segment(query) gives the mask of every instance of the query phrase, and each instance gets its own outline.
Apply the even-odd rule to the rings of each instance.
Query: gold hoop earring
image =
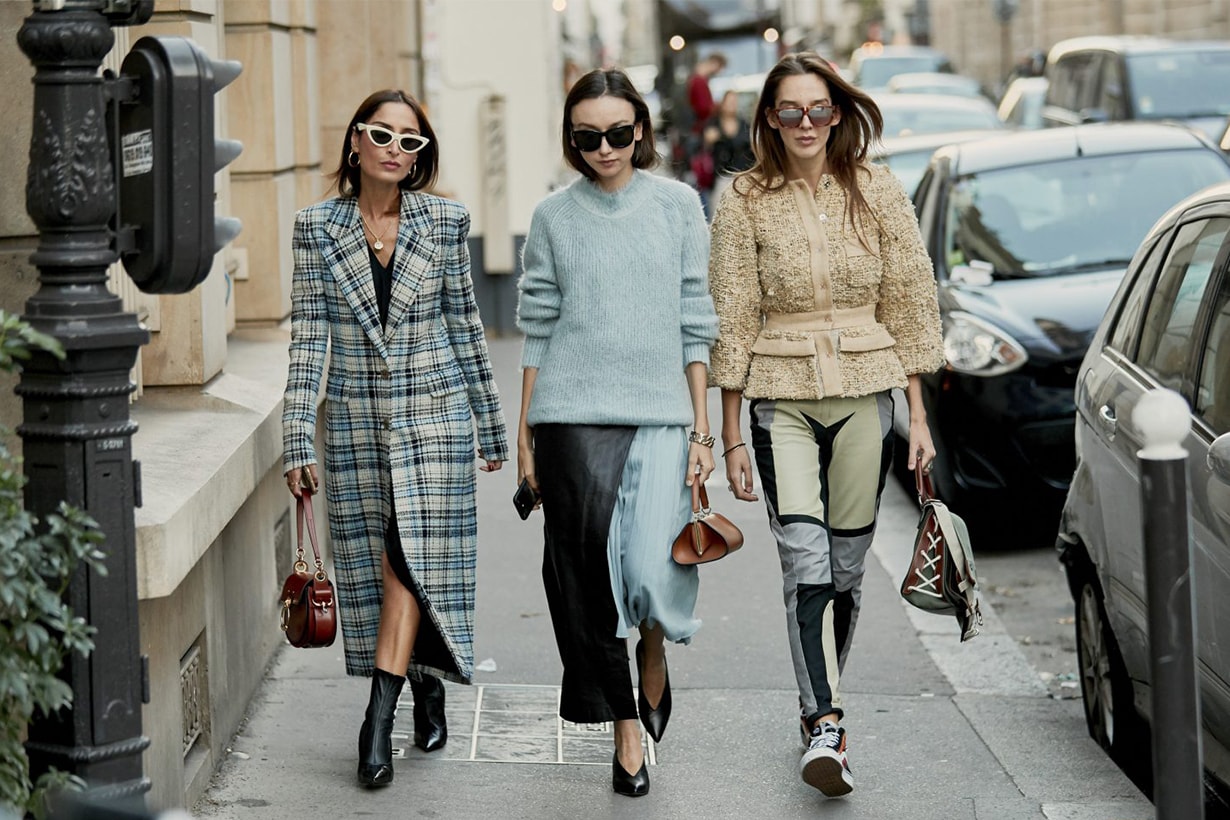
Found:
[[[358,153],[352,149],[347,156],[347,163],[349,167],[358,167],[360,163]]]

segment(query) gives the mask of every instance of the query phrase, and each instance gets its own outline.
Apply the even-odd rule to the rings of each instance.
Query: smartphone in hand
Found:
[[[526,520],[537,504],[539,500],[539,496],[530,485],[527,479],[523,479],[517,489],[513,497],[513,504],[522,520]]]

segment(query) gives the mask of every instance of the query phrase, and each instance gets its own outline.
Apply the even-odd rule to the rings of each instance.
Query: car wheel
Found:
[[[1102,597],[1095,581],[1086,575],[1077,590],[1075,627],[1081,689],[1089,733],[1116,761],[1125,762],[1129,747],[1138,742],[1144,727],[1143,719],[1135,711],[1132,689],[1117,643],[1106,619]]]

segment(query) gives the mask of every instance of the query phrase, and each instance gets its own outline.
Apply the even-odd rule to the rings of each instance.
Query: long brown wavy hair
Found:
[[[812,51],[784,55],[767,75],[757,106],[751,129],[753,152],[756,160],[753,167],[739,175],[740,193],[750,192],[747,182],[764,192],[779,190],[786,185],[788,158],[781,135],[769,125],[768,112],[775,109],[778,87],[785,77],[812,74],[823,80],[828,87],[831,101],[841,114],[841,121],[831,129],[826,148],[830,172],[847,192],[847,216],[858,231],[862,220],[855,217],[873,216],[859,187],[858,172],[866,159],[870,145],[881,138],[884,118],[872,98],[843,79],[827,60]]]

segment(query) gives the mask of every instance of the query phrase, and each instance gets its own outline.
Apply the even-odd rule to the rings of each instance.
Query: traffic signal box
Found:
[[[215,253],[240,233],[242,223],[238,219],[215,216],[215,174],[241,153],[241,142],[215,138],[214,95],[238,76],[243,68],[237,61],[214,61],[189,38],[165,36],[140,38],[122,62],[120,79],[128,93],[120,95],[112,134],[118,192],[117,227],[118,246],[125,269],[142,292],[166,294],[186,293],[202,282],[209,273]]]

